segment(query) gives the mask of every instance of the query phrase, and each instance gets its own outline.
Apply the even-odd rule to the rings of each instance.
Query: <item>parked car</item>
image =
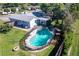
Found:
[[[7,15],[9,13],[5,12],[2,12],[2,15]]]

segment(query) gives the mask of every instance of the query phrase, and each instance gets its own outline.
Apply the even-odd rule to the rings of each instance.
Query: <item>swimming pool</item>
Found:
[[[53,36],[53,34],[46,28],[42,28],[41,30],[37,30],[36,34],[29,40],[30,45],[33,46],[39,47],[42,46],[46,45],[48,42]]]

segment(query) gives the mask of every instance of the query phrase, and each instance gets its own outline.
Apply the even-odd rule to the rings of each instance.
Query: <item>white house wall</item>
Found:
[[[38,19],[32,19],[30,22],[30,28],[32,28],[36,25],[38,24],[34,23],[36,22],[34,21]]]

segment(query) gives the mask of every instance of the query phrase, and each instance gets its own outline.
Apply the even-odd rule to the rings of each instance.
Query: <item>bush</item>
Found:
[[[4,8],[4,12],[9,12],[11,11],[7,8]]]
[[[5,33],[11,30],[12,26],[11,26],[8,24],[6,24],[4,23],[0,25],[0,33]]]
[[[73,32],[71,30],[70,32],[66,32],[65,34],[65,38],[64,47],[63,55],[67,55],[69,49],[72,43],[73,37]]]
[[[16,8],[11,8],[11,12],[15,12],[14,13],[16,12]]]
[[[23,9],[19,9],[19,12],[23,12],[25,10]]]

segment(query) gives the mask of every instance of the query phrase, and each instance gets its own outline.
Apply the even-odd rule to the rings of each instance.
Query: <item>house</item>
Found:
[[[33,10],[40,9],[40,6],[27,6],[27,10]]]
[[[31,28],[35,26],[36,25],[40,25],[38,26],[43,25],[45,26],[47,21],[50,19],[46,17],[45,16],[42,12],[38,12],[34,11],[36,12],[25,13],[27,14],[22,14],[11,16],[9,17],[10,21],[14,24],[12,25],[23,28]]]

